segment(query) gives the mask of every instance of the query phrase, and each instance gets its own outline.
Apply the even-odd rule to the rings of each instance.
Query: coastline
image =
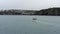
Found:
[[[50,15],[0,15],[1,16],[52,16]]]

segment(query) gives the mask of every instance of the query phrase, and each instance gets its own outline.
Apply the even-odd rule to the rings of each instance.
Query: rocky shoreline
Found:
[[[60,16],[60,8],[56,7],[52,8],[44,9],[38,11],[34,10],[19,10],[15,9],[14,11],[14,9],[8,10],[0,10],[0,15],[38,15],[51,16]]]

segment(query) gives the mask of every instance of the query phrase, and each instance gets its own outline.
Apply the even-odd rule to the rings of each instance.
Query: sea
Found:
[[[0,15],[0,34],[60,34],[60,16],[34,16],[20,15]],[[33,18],[36,18],[36,20],[33,20]]]

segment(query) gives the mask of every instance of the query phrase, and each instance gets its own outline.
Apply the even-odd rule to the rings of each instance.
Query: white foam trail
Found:
[[[51,25],[56,26],[60,26],[59,23],[48,22],[36,20],[35,22],[38,24],[43,23],[41,24]]]
[[[60,26],[60,24],[55,21],[51,21],[45,20],[32,20],[33,24],[41,24],[42,23],[43,24],[55,26]]]

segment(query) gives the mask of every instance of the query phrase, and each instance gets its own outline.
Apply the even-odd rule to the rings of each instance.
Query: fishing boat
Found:
[[[37,20],[37,18],[33,18],[32,20]]]
[[[33,20],[32,18],[33,22],[32,20],[33,24],[37,24],[37,18],[33,18]]]

